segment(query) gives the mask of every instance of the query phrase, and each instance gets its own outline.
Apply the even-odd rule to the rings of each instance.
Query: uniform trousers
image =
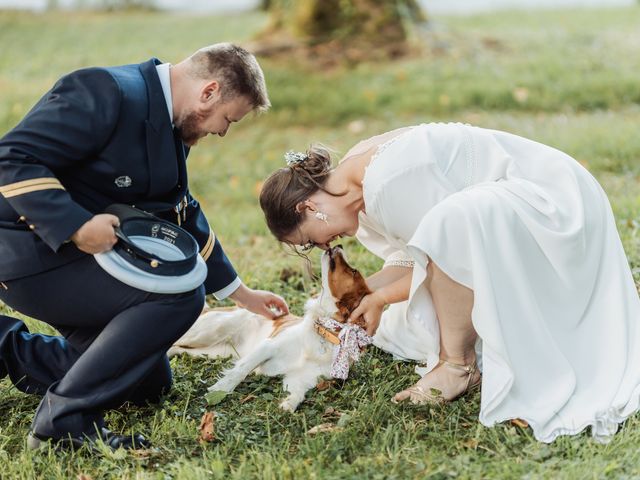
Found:
[[[63,336],[31,334],[23,322],[8,316],[0,316],[0,379],[8,374],[14,385],[23,392],[43,395],[32,424],[32,430],[39,436],[60,438],[70,435],[91,434],[104,425],[103,411],[129,401],[140,404],[157,401],[171,386],[171,372],[166,354],[169,347],[188,330],[202,311],[205,295],[203,286],[183,294],[160,294],[141,291],[116,280],[101,269],[91,255],[52,270],[20,279],[5,281],[0,286],[0,300],[18,312],[46,323],[56,328]]]

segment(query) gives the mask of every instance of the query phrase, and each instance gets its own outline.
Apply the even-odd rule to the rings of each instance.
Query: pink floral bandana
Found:
[[[330,374],[332,377],[344,380],[348,377],[349,369],[351,364],[359,360],[361,353],[361,349],[373,342],[373,338],[366,334],[365,330],[358,325],[346,323],[341,323],[331,318],[320,318],[317,323],[328,329],[338,332],[338,337],[341,343],[334,346],[333,359]]]

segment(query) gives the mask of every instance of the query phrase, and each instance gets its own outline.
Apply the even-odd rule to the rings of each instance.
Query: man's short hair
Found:
[[[264,112],[271,106],[268,96],[263,72],[254,56],[242,47],[229,43],[219,43],[202,48],[189,57],[191,68],[191,73],[198,78],[207,79],[216,79],[220,83],[222,99],[226,101],[238,96],[243,96],[247,98],[253,107],[253,111]]]

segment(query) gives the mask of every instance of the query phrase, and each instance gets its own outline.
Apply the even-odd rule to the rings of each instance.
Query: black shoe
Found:
[[[132,435],[117,435],[103,427],[99,436],[97,433],[91,434],[85,434],[75,437],[70,435],[66,437],[56,438],[39,435],[32,431],[29,432],[27,439],[27,445],[29,449],[36,450],[50,443],[57,450],[78,450],[85,445],[90,451],[94,451],[98,449],[98,443],[103,442],[109,449],[116,450],[119,448],[130,449],[147,449],[151,447],[151,442],[142,435],[137,433]]]

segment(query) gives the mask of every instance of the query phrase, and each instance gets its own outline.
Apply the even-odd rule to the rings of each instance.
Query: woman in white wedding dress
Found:
[[[617,430],[618,424],[638,409],[640,392],[640,303],[607,197],[597,182],[575,159],[555,149],[508,133],[460,124],[424,124],[388,132],[356,144],[334,170],[327,151],[314,146],[307,153],[287,154],[288,167],[275,171],[264,184],[260,200],[270,230],[281,242],[325,248],[338,236],[354,235],[371,251],[386,260],[383,268],[367,280],[373,292],[364,298],[353,317],[363,315],[378,346],[400,357],[426,362],[425,374],[417,384],[395,395],[394,401],[440,402],[454,399],[481,382],[480,422],[488,426],[512,418],[526,419],[538,440],[551,443],[558,435],[578,433],[589,425],[595,438],[606,442]]]

